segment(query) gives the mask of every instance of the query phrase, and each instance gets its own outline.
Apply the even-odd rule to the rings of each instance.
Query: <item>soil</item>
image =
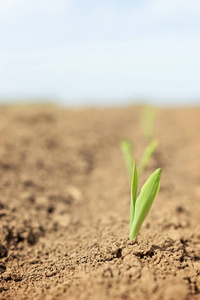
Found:
[[[159,146],[148,167],[140,179],[139,187],[158,166],[163,168],[160,191],[148,216],[142,226],[138,237],[129,242],[130,181],[119,146],[120,138],[128,137],[134,144],[133,154],[138,163],[148,142],[141,131],[141,107],[136,107],[97,109],[67,109],[42,105],[40,106],[0,106],[0,299],[41,299],[45,300],[62,299],[87,299],[91,300],[110,299],[195,300],[200,299],[200,133],[200,108],[160,108],[156,110],[156,116],[154,134],[159,140]]]

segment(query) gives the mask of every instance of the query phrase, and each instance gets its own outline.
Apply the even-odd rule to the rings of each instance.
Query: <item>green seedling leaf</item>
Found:
[[[148,165],[151,158],[157,148],[159,143],[157,139],[153,139],[147,146],[144,152],[140,163],[138,169],[138,173],[140,177]]]
[[[130,178],[132,178],[132,174],[133,170],[132,171],[133,164],[133,160],[131,152],[132,152],[132,147],[131,143],[128,139],[124,139],[120,141],[120,147],[123,154],[123,155],[128,172],[130,176]]]
[[[131,199],[130,216],[130,234],[131,232],[132,224],[134,219],[135,211],[135,206],[137,194],[138,182],[138,176],[136,167],[136,163],[134,160],[133,171],[132,179],[131,190]]]
[[[149,212],[155,198],[158,193],[160,185],[160,180],[162,171],[161,169],[157,169],[148,179],[143,186],[139,195],[136,201],[133,221],[130,233],[130,239],[134,238],[138,235],[140,228],[142,224]]]

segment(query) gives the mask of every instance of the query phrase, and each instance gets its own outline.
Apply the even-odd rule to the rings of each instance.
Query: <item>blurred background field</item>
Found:
[[[196,0],[183,0],[115,1],[111,0],[107,1],[53,0],[0,0],[0,103],[27,102],[51,102],[55,104],[71,106],[80,106],[123,105],[135,103],[144,103],[160,105],[199,105],[200,93],[199,77],[200,73],[200,2]]]

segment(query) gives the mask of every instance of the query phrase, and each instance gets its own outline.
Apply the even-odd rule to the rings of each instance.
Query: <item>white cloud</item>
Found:
[[[4,15],[3,14],[5,15],[9,13],[9,11],[13,10],[17,4],[18,4],[22,1],[20,0],[11,0],[9,1],[5,0],[1,0],[0,3],[0,15]]]
[[[72,0],[58,0],[60,1],[54,0],[0,0],[0,16],[1,18],[0,23],[4,20],[12,20],[13,16],[15,19],[18,18],[28,15],[33,15],[39,13],[47,14],[55,16],[57,15],[61,15],[64,13],[69,13],[72,2]]]
[[[168,15],[174,12],[177,12],[181,11],[187,13],[200,13],[200,2],[197,0],[189,0],[191,1],[185,0],[151,0],[149,5],[152,12],[153,13],[156,15]]]
[[[172,16],[176,13],[177,14],[181,14],[186,16],[190,15],[199,16],[200,18],[200,1],[198,0],[148,0],[150,1],[145,1],[136,6],[135,7],[134,2],[131,9],[129,5],[126,10],[125,3],[123,9],[120,9],[119,5],[115,6],[108,3],[102,3],[98,0],[88,11],[88,15],[95,15],[104,20],[113,20],[117,18],[119,19],[128,18],[133,18],[133,22],[137,20],[141,20],[145,23],[148,23],[150,21],[154,21],[154,23],[164,18],[168,18]]]

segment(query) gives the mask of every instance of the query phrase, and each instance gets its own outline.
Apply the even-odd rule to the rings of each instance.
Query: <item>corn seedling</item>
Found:
[[[138,176],[137,171],[136,164],[134,161],[131,189],[131,196],[130,219],[130,240],[138,236],[139,231],[142,224],[149,212],[155,198],[158,193],[160,185],[160,180],[162,171],[161,168],[157,169],[147,180],[143,186],[138,197],[137,196],[138,180]]]
[[[152,139],[145,149],[141,160],[139,164],[138,171],[140,177],[148,165],[150,161],[150,160],[154,153],[158,145],[158,140],[156,139]],[[132,152],[132,146],[129,140],[127,139],[123,139],[122,141],[121,139],[120,145],[128,172],[130,176],[130,180],[132,177],[132,167],[133,163]]]
[[[156,115],[156,111],[155,108],[146,106],[148,107],[144,107],[141,113],[141,126],[143,135],[148,139],[151,139],[153,137],[154,133],[154,124]]]
[[[145,149],[139,165],[138,170],[139,175],[143,175],[142,174],[148,165],[150,161],[150,160],[153,155],[155,151],[158,146],[158,141],[155,137],[155,139],[152,139],[150,143],[149,143]]]
[[[122,139],[120,142],[120,146],[125,162],[128,172],[130,176],[130,180],[132,177],[132,167],[133,163],[132,152],[131,154],[132,150],[132,146],[131,142],[127,139]]]

